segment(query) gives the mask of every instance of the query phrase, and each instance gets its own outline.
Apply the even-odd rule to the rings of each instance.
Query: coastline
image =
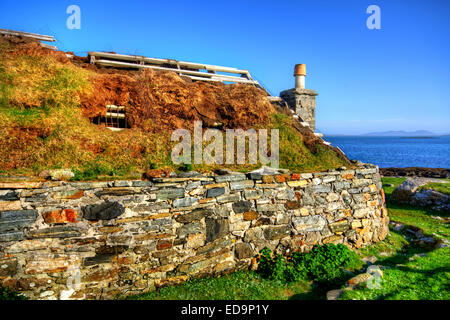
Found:
[[[414,167],[406,167],[404,168],[390,167],[388,168],[380,168],[380,174],[385,177],[416,177],[437,178],[450,179],[450,169],[442,168],[436,168]]]

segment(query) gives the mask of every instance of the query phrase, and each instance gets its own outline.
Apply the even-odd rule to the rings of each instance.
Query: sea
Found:
[[[330,142],[333,146],[338,147],[346,154],[349,159],[356,160],[366,163],[371,163],[377,165],[381,168],[396,167],[416,167],[439,168],[450,168],[450,136],[410,137],[369,136],[331,136],[324,136],[324,140]]]

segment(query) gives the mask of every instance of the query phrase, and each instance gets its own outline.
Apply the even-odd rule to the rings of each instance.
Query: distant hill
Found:
[[[405,136],[409,137],[416,136],[433,136],[437,134],[426,130],[418,130],[416,131],[410,131],[412,132],[404,131],[393,131],[375,132],[364,134],[362,135],[365,136],[400,136],[398,137]]]

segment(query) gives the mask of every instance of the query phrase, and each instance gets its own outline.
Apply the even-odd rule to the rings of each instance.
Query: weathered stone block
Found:
[[[0,201],[12,201],[19,200],[19,198],[15,191],[11,190],[0,190]]]
[[[347,231],[349,228],[349,224],[347,220],[342,220],[329,224],[329,226],[330,228],[333,233],[341,233]]]
[[[233,209],[235,212],[236,213],[243,213],[249,211],[251,211],[250,210],[252,206],[252,202],[248,201],[237,201],[232,204]]]
[[[55,226],[57,227],[53,227],[42,229],[34,230],[29,232],[28,237],[31,238],[64,238],[77,237],[81,236],[81,234],[80,229],[75,227],[61,226]]]
[[[122,196],[133,195],[139,193],[140,191],[139,189],[131,188],[112,187],[114,188],[106,188],[102,190],[95,193],[96,197],[107,196]]]
[[[24,239],[24,235],[22,231],[17,232],[15,231],[13,232],[8,232],[0,233],[0,242],[19,241],[23,240]]]
[[[326,220],[321,216],[317,215],[317,216],[295,217],[291,220],[293,220],[294,227],[297,231],[302,232],[322,231],[326,224]]]
[[[268,227],[264,229],[264,235],[265,239],[270,240],[275,240],[283,238],[290,235],[290,233],[291,229],[289,225],[278,225],[276,226],[268,226]]]
[[[234,181],[238,181],[245,180],[246,178],[245,174],[228,174],[230,175],[215,176],[214,178],[217,183],[229,182]]]
[[[176,221],[180,223],[189,223],[194,221],[198,221],[205,217],[206,216],[210,216],[214,214],[213,210],[211,209],[203,208],[199,208],[189,212],[179,215],[175,218]]]
[[[331,187],[329,186],[322,185],[319,185],[311,187],[311,189],[314,194],[323,193],[329,193],[331,191]]]
[[[254,255],[253,250],[250,244],[246,243],[237,243],[235,247],[235,249],[236,257],[239,259],[245,259],[250,258]]]
[[[77,222],[78,220],[79,214],[78,216],[78,211],[70,209],[63,209],[65,210],[52,211],[46,212],[42,214],[44,221],[48,224],[53,224],[72,223]]]
[[[243,214],[243,219],[246,221],[250,221],[258,219],[259,215],[257,212],[253,211],[249,211],[244,213]]]
[[[224,194],[225,192],[225,188],[221,187],[222,188],[212,188],[207,190],[206,194],[206,198],[211,198],[219,196]]]
[[[182,188],[175,188],[171,189],[163,189],[158,191],[156,195],[158,200],[163,200],[179,198],[184,197],[184,189]]]
[[[223,203],[234,202],[239,201],[240,197],[240,195],[238,194],[231,194],[229,195],[224,195],[217,197],[217,202],[222,204]]]
[[[301,203],[298,201],[289,201],[284,204],[284,205],[287,211],[288,210],[292,210],[297,209],[301,207]]]
[[[62,191],[54,193],[53,196],[54,199],[61,199],[70,200],[79,199],[83,197],[84,195],[84,191],[82,190],[65,190],[67,191]]]
[[[254,182],[251,180],[245,180],[241,181],[238,181],[230,182],[230,188],[232,191],[237,190],[241,190],[254,187]]]
[[[284,208],[284,206],[280,204],[258,204],[257,207],[257,211],[260,212],[271,212],[282,211]]]
[[[93,221],[100,220],[108,220],[117,218],[125,212],[124,206],[118,202],[105,202],[101,204],[89,205],[82,208],[83,214],[83,218],[89,220]]]
[[[205,231],[205,227],[199,222],[193,222],[184,225],[177,230],[177,234],[179,237],[183,237],[189,234],[202,233],[206,232]]]
[[[37,217],[37,211],[33,210],[20,210],[16,211],[8,211],[0,212],[0,232],[18,230],[22,230],[23,228],[31,226],[35,221]]]
[[[307,185],[308,184],[307,180],[300,180],[296,181],[288,181],[287,183],[289,187],[303,187]]]
[[[334,244],[342,242],[342,236],[338,235],[334,235],[329,237],[328,237],[322,240],[323,244],[332,243],[336,243]]]
[[[186,240],[185,247],[187,249],[196,249],[204,245],[205,244],[206,236],[205,234],[201,233],[197,234],[189,234]]]
[[[174,208],[183,207],[188,207],[198,203],[198,198],[192,197],[185,197],[187,198],[175,199],[173,202],[173,206]]]
[[[290,189],[285,189],[278,192],[276,198],[282,200],[293,200],[295,197],[295,192]]]
[[[262,197],[263,193],[263,191],[261,190],[244,190],[244,196],[246,200],[253,200],[260,199]]]
[[[6,277],[15,275],[17,273],[18,263],[17,259],[15,258],[10,258],[8,259],[0,259],[0,277]]]
[[[206,242],[210,242],[227,234],[229,230],[229,223],[227,219],[216,219],[206,218],[205,222],[206,224]]]
[[[0,201],[0,212],[3,211],[7,211],[20,210],[22,209],[21,202],[19,201]]]
[[[256,228],[251,228],[246,231],[244,237],[244,241],[247,242],[259,241],[259,240],[263,239],[264,235],[264,234],[263,230],[259,227],[254,227]]]

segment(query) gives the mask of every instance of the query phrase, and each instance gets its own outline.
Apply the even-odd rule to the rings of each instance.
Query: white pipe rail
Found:
[[[33,38],[41,41],[52,42],[56,42],[56,39],[52,36],[43,35],[32,33],[17,31],[5,29],[0,29],[0,34],[16,36],[19,36]]]
[[[94,64],[105,66],[127,68],[149,68],[158,70],[175,72],[180,75],[186,76],[194,80],[221,82],[227,82],[246,83],[259,86],[259,83],[255,80],[253,80],[248,70],[242,70],[235,68],[187,62],[168,59],[161,59],[138,56],[118,54],[99,52],[89,52],[90,62]],[[241,77],[231,75],[219,74],[216,72],[220,72],[239,75]],[[205,70],[206,72],[198,71],[200,70]]]

